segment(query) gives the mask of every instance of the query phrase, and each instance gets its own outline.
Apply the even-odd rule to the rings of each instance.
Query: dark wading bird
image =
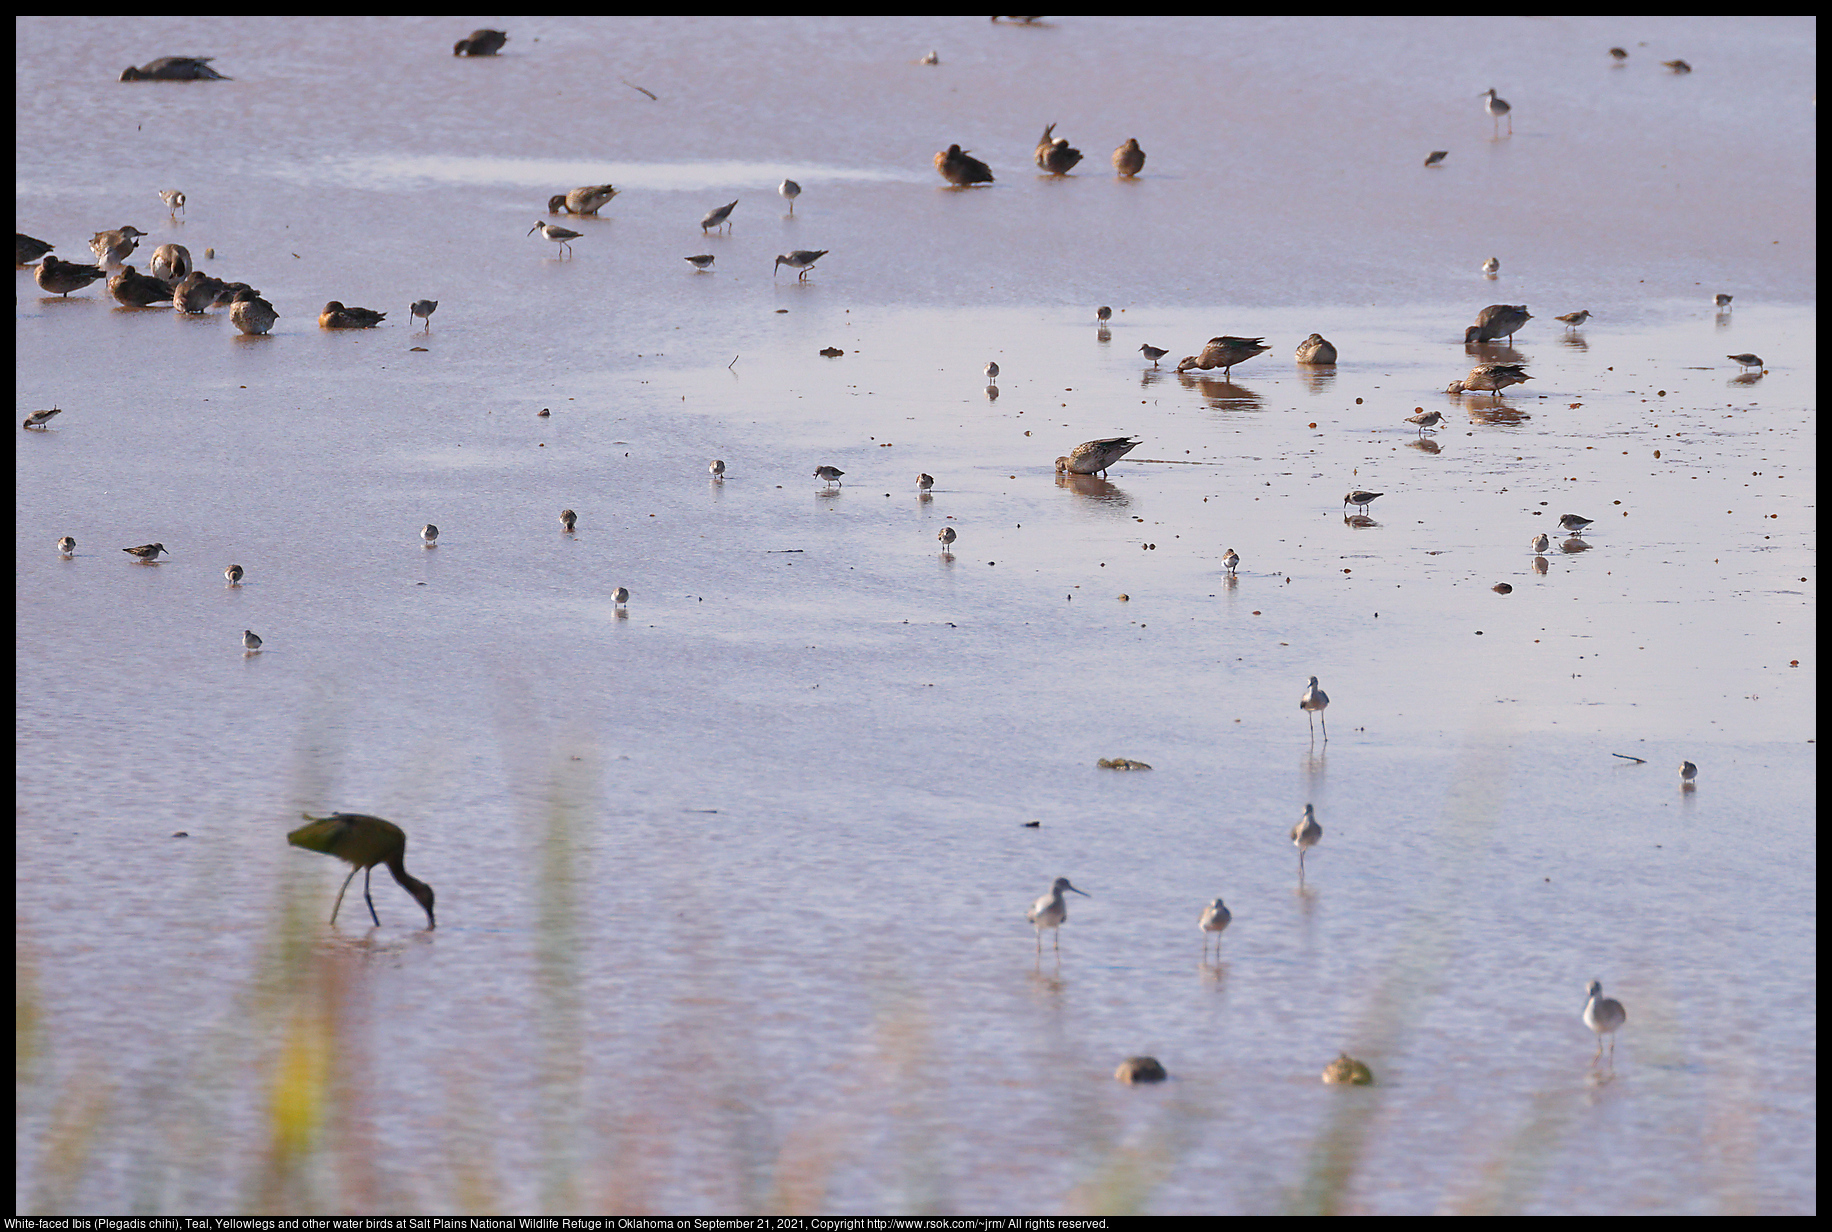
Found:
[[[174,56],[159,58],[143,67],[130,66],[122,71],[119,80],[123,82],[150,80],[186,81],[195,80],[232,80],[209,66],[213,57],[188,57]]]
[[[1466,344],[1492,341],[1505,335],[1511,343],[1514,333],[1532,318],[1525,305],[1505,305],[1498,304],[1485,307],[1478,315],[1475,323],[1466,329]]]
[[[362,814],[335,813],[321,819],[304,814],[308,824],[289,833],[288,841],[292,845],[338,858],[353,865],[351,873],[340,890],[331,919],[334,924],[344,894],[359,869],[365,876],[364,895],[374,922],[379,928],[379,921],[370,892],[369,875],[374,866],[384,863],[399,884],[418,901],[427,914],[429,928],[435,927],[433,888],[406,873],[404,866],[406,835],[398,826],[381,818]]]

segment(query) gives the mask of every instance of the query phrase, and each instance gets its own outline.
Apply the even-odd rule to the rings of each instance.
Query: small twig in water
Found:
[[[657,96],[643,87],[634,84],[629,82],[625,79],[619,78],[622,83],[644,94],[653,101],[658,101]]]
[[[1612,755],[1623,759],[1632,761],[1638,764],[1645,764],[1646,759],[1635,757],[1618,753],[1612,753]]]
[[[734,366],[740,356],[734,354],[734,358],[728,366],[728,371]]]

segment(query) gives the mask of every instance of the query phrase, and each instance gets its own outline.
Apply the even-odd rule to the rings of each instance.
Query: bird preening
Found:
[[[335,857],[353,865],[338,895],[330,921],[334,924],[346,890],[358,870],[365,876],[364,896],[375,924],[379,928],[379,918],[370,892],[369,875],[375,865],[384,864],[399,884],[417,900],[427,914],[429,929],[436,926],[434,907],[435,896],[432,887],[408,874],[404,867],[406,837],[401,828],[381,818],[363,814],[335,813],[319,819],[302,813],[309,824],[288,833],[289,844]]]

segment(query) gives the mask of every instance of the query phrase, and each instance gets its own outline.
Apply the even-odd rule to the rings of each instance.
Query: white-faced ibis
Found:
[[[370,894],[369,873],[377,864],[385,864],[397,882],[420,903],[428,916],[429,928],[435,927],[433,888],[406,873],[404,866],[406,835],[398,826],[381,818],[362,814],[334,813],[327,817],[316,819],[305,813],[308,824],[289,833],[288,840],[292,845],[338,858],[353,865],[352,871],[340,890],[330,921],[334,924],[345,891],[359,869],[365,874],[365,897],[375,923],[379,928],[379,919]]]

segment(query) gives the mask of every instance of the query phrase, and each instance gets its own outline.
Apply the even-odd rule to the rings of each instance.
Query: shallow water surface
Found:
[[[530,22],[493,62],[446,55],[463,21],[250,19],[25,19],[18,24],[18,226],[78,260],[92,231],[129,222],[262,289],[283,315],[271,336],[16,282],[18,413],[55,403],[67,413],[17,442],[18,952],[26,1017],[16,1204],[23,1211],[659,1212],[1810,1212],[1816,1198],[1815,766],[1813,24],[1731,19],[1164,22],[1065,18],[1032,30],[967,20]],[[323,925],[344,867],[283,843],[300,812],[373,811],[407,829],[409,870],[438,889],[437,931],[384,872]],[[552,192],[609,181],[624,189],[563,256],[529,229]],[[121,65],[195,50],[234,82],[117,84]],[[1172,370],[1216,333],[1266,337],[1270,350],[1227,373]],[[1465,349],[1462,327],[1492,302],[1529,304],[1535,319],[1510,343]],[[1083,439],[1141,438],[1105,477],[1059,477],[1051,461]],[[1629,1008],[1611,1063],[1579,1020],[1591,978]],[[1500,398],[1442,392],[1479,360],[1523,363],[1535,379]],[[1059,936],[1034,937],[1023,910],[1060,875],[1084,889]],[[990,189],[949,190],[928,159],[955,140],[994,164]],[[1038,176],[1030,148],[1050,121],[1088,153],[1072,177]],[[388,311],[377,331],[319,331],[328,299]],[[1172,1081],[1129,1089],[1110,1074],[1134,1053],[1160,1057]],[[1300,879],[1288,831],[1310,802],[1325,830]],[[1137,183],[1113,178],[1106,152],[1136,134],[1151,158]],[[1366,1090],[1316,1080],[1344,1048],[1375,1070]],[[1207,961],[1195,919],[1220,894],[1235,918]],[[1515,133],[1497,139],[1476,95],[1492,83],[1515,105]],[[1506,83],[1467,70],[1469,42],[1508,47]],[[1295,704],[1310,675],[1330,693],[1327,740]],[[1342,352],[1325,370],[1291,359],[1313,330]],[[804,281],[771,263],[794,248],[831,249]],[[737,197],[730,233],[703,234],[700,215]],[[156,540],[171,556],[140,565],[118,549]]]

